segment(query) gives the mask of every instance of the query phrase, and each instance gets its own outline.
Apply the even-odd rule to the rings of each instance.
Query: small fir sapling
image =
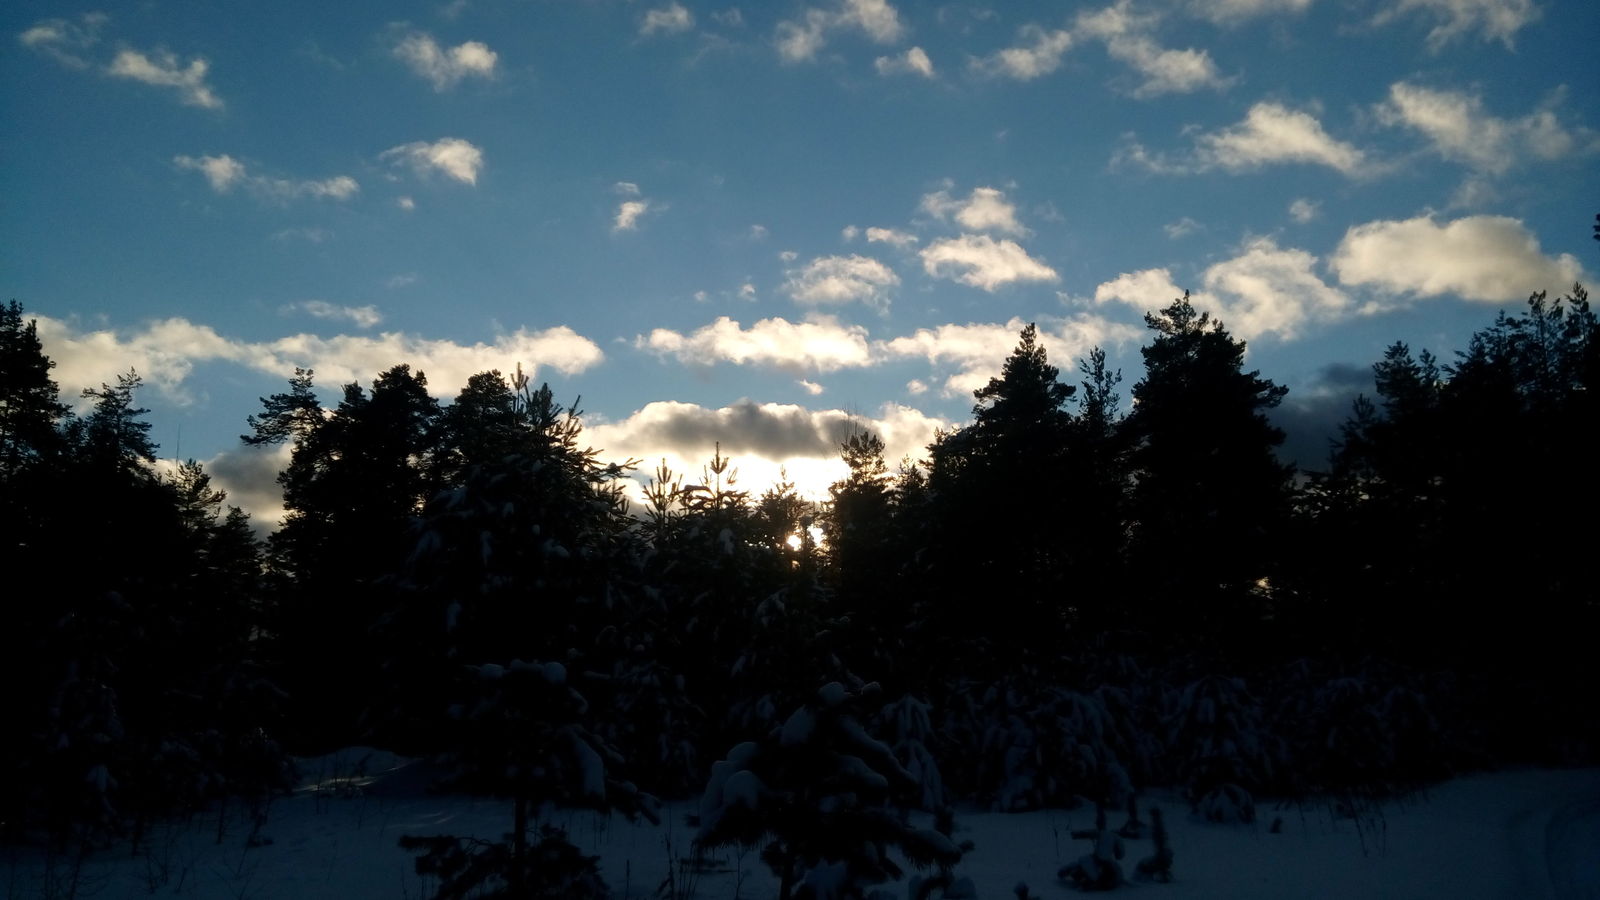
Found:
[[[870,736],[860,723],[863,709],[879,699],[876,683],[851,690],[834,681],[761,740],[736,744],[722,761],[715,763],[700,806],[697,847],[762,846],[761,858],[780,880],[779,897],[865,897],[872,886],[903,876],[900,866],[889,854],[891,847],[917,868],[936,866],[943,875],[961,858],[961,850],[943,833],[911,826],[907,811],[915,806],[923,787],[885,744]]]
[[[1102,891],[1115,889],[1125,882],[1119,861],[1125,854],[1125,849],[1122,841],[1116,833],[1107,829],[1104,807],[1098,807],[1095,829],[1075,830],[1071,832],[1073,838],[1092,841],[1094,849],[1071,864],[1058,870],[1058,878],[1082,890]]]
[[[1131,840],[1142,838],[1146,825],[1139,818],[1136,796],[1129,794],[1127,803],[1128,819],[1116,832],[1120,837]]]
[[[1143,880],[1150,880],[1165,883],[1172,881],[1172,870],[1173,856],[1164,822],[1162,811],[1156,807],[1150,809],[1151,823],[1151,834],[1154,850],[1153,855],[1139,861],[1136,868],[1138,876]]]

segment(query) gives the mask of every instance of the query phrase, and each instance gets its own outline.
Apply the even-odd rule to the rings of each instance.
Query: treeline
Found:
[[[1089,800],[1118,806],[1145,785],[1186,785],[1199,809],[1241,816],[1251,793],[1386,792],[1489,764],[1593,762],[1596,595],[1592,553],[1596,484],[1585,453],[1596,414],[1596,321],[1582,287],[1486,326],[1448,365],[1396,343],[1374,367],[1376,395],[1357,402],[1324,471],[1297,473],[1274,455],[1284,436],[1267,418],[1286,390],[1244,367],[1244,344],[1184,298],[1149,316],[1144,375],[1124,397],[1098,349],[1066,384],[1027,327],[1000,374],[977,392],[972,421],[935,439],[924,460],[886,460],[878,437],[857,432],[840,447],[850,474],[816,505],[785,483],[746,493],[718,450],[700,473],[655,472],[644,509],[629,511],[622,488],[631,467],[604,463],[582,442],[581,415],[520,375],[477,374],[448,405],[431,397],[424,374],[401,364],[323,407],[305,370],[248,419],[247,444],[289,444],[282,527],[262,544],[196,463],[158,476],[134,374],[93,392],[81,417],[62,404],[34,328],[16,302],[0,311],[0,546],[7,573],[0,826],[11,839],[49,833],[137,834],[151,818],[239,800],[258,805],[289,783],[288,756],[360,742],[455,760],[463,787],[511,793],[521,801],[616,802],[620,793],[697,794],[729,746],[779,733],[797,707],[836,717],[816,689],[832,682],[917,778],[923,807],[970,799],[1011,809]],[[536,784],[502,774],[543,759]]]

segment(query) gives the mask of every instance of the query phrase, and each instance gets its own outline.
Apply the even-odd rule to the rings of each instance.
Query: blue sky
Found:
[[[1386,344],[1399,339],[1446,354],[1534,290],[1563,291],[1598,265],[1589,230],[1600,207],[1599,9],[1582,0],[1234,0],[1097,3],[895,3],[876,0],[731,4],[609,0],[459,0],[442,4],[7,4],[0,75],[6,133],[0,156],[0,288],[36,316],[66,395],[136,367],[163,454],[205,459],[236,498],[271,519],[271,458],[238,447],[244,419],[300,365],[315,367],[325,398],[400,361],[422,369],[445,400],[475,371],[524,367],[568,400],[581,393],[594,445],[695,472],[719,439],[757,491],[783,466],[813,493],[841,472],[830,447],[852,421],[882,431],[894,456],[918,454],[937,428],[969,417],[972,390],[997,371],[1024,321],[1038,321],[1053,362],[1069,375],[1090,346],[1104,345],[1130,388],[1140,375],[1141,316],[1187,289],[1250,346],[1249,364],[1292,389],[1284,415],[1310,456]]]

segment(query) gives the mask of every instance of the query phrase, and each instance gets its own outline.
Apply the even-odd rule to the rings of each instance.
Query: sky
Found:
[[[751,492],[765,490],[780,470],[813,498],[844,472],[836,444],[853,427],[878,431],[892,461],[920,456],[937,431],[970,420],[973,390],[994,374],[1032,321],[1065,381],[1095,345],[1123,372],[1123,410],[1149,333],[1141,318],[1185,292],[1248,344],[1247,365],[1291,390],[1277,418],[1291,434],[1286,453],[1312,469],[1383,349],[1397,339],[1447,358],[1502,309],[1516,313],[1534,290],[1562,294],[1600,267],[1591,229],[1600,206],[1600,9],[1588,0],[1124,0],[1115,3],[693,2],[686,0],[463,0],[374,4],[19,3],[0,8],[0,291],[34,316],[65,399],[135,369],[162,457],[200,459],[261,524],[277,521],[274,475],[285,457],[240,446],[246,419],[302,365],[331,405],[344,385],[408,362],[445,402],[477,371],[522,369],[585,411],[587,442],[650,473],[660,461],[695,478],[719,441]]]

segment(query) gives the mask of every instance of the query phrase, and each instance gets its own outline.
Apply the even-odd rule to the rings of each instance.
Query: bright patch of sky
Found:
[[[261,396],[281,390],[295,366],[313,366],[329,403],[341,384],[407,361],[447,400],[475,370],[524,368],[585,408],[598,447],[695,470],[719,439],[756,492],[780,466],[815,495],[843,470],[829,448],[851,421],[885,431],[894,456],[918,454],[937,428],[968,418],[972,391],[996,373],[1022,325],[1034,320],[1065,379],[1097,343],[1136,382],[1144,315],[1186,290],[1250,344],[1250,366],[1291,388],[1284,419],[1308,435],[1293,449],[1311,466],[1369,366],[1394,339],[1444,354],[1535,290],[1561,292],[1600,269],[1590,232],[1600,195],[1600,95],[1594,93],[1593,8],[1550,0],[1421,0],[907,4],[886,0],[822,0],[743,5],[692,0],[218,5],[21,1],[1,9],[0,87],[10,137],[0,169],[0,287],[37,317],[66,395],[136,367],[163,454],[212,459],[240,497],[270,496],[270,461],[243,462],[236,440]]]

